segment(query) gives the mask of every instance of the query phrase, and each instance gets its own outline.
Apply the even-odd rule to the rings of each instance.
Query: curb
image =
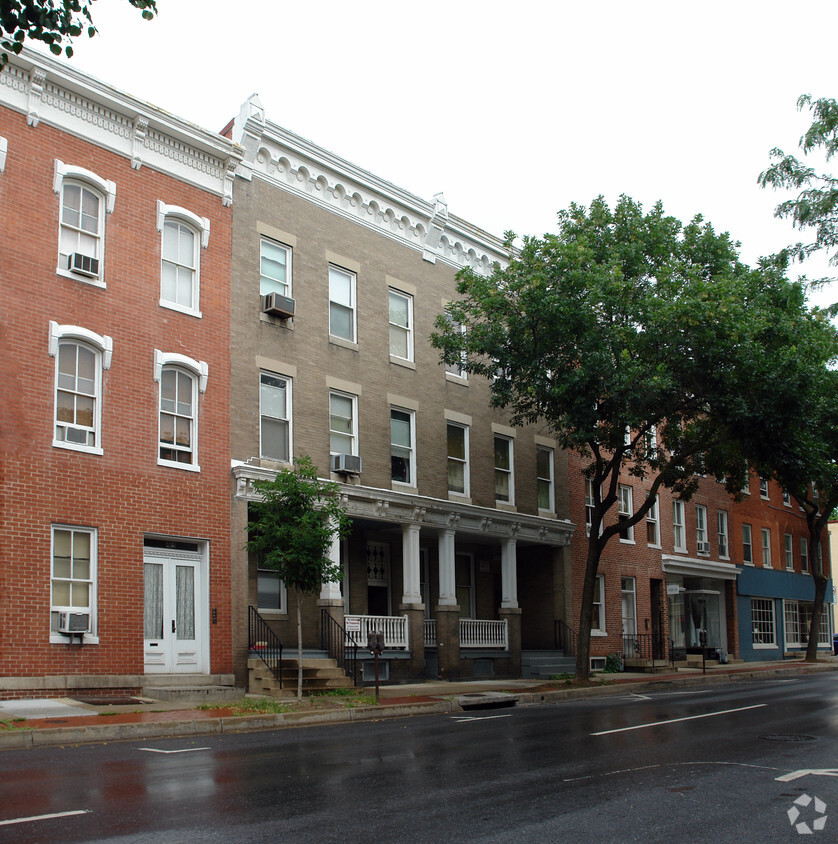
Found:
[[[464,711],[454,697],[441,700],[318,711],[220,717],[207,719],[73,726],[16,729],[0,732],[0,751],[40,747],[209,735],[220,735],[315,725],[375,721],[392,718],[460,712]],[[515,691],[518,703],[525,706],[541,705],[581,699],[623,695],[686,686],[699,686],[800,674],[804,675],[838,670],[838,665],[820,664],[794,666],[668,678],[659,680],[616,682],[612,685],[530,692]]]

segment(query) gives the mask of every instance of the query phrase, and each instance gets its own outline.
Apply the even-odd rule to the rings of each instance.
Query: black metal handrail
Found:
[[[321,649],[327,651],[329,655],[354,683],[357,687],[358,683],[357,672],[358,668],[357,655],[358,646],[350,634],[329,614],[328,610],[324,608],[321,612]],[[347,645],[347,640],[352,644]]]
[[[283,646],[279,638],[253,606],[249,606],[249,652],[260,657],[279,684],[281,690],[283,685],[282,676],[282,654]]]
[[[667,641],[663,635],[655,633],[644,633],[642,634],[624,634],[622,638],[624,660],[631,659],[645,660],[651,663],[651,668],[655,667],[656,662],[672,662],[673,656],[671,646],[667,649]]]
[[[566,655],[571,657],[576,656],[577,650],[577,633],[562,620],[554,620],[554,633],[555,647],[559,650],[564,651]]]

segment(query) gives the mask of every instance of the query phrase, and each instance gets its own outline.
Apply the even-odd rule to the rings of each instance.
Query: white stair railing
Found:
[[[508,650],[508,627],[507,620],[486,620],[461,618],[459,622],[460,648],[486,648]]]
[[[424,645],[427,647],[436,647],[437,643],[437,623],[435,619],[424,619]]]
[[[344,626],[347,633],[347,645],[354,641],[361,649],[366,648],[370,632],[377,633],[381,631],[384,635],[384,644],[386,649],[401,649],[405,650],[409,649],[407,620],[407,616],[345,615]]]

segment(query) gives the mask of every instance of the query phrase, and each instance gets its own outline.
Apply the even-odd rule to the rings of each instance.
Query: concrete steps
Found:
[[[250,657],[248,661],[248,672],[249,676],[248,691],[253,694],[261,694],[276,697],[290,697],[296,695],[298,676],[298,662],[296,658],[282,660],[280,667],[282,687],[271,671],[259,657]],[[353,688],[354,684],[338,666],[334,659],[319,657],[304,657],[302,661],[303,673],[303,693],[307,695],[339,688]]]
[[[528,650],[522,652],[522,679],[549,679],[550,675],[569,674],[575,674],[575,658],[565,655],[564,651],[554,650]]]

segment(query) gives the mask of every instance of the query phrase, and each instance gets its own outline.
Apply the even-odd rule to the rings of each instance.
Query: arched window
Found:
[[[158,460],[160,464],[198,471],[198,395],[205,391],[208,371],[207,364],[176,353],[165,353],[155,350],[155,379],[159,384],[159,415]]]
[[[161,286],[160,305],[200,317],[200,249],[207,247],[210,223],[208,219],[199,217],[186,209],[157,201],[157,226],[162,235],[161,258]]]

